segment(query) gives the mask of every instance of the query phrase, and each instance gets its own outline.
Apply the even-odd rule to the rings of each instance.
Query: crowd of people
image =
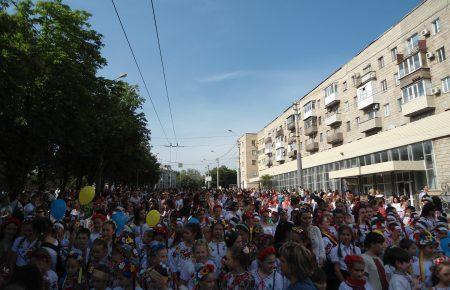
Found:
[[[4,289],[66,289],[122,290],[141,289],[209,289],[291,290],[302,289],[378,289],[382,290],[433,289],[450,289],[449,239],[447,219],[440,199],[423,192],[420,196],[420,204],[414,208],[406,196],[395,196],[387,199],[382,195],[358,196],[349,192],[311,192],[302,189],[294,191],[219,189],[155,191],[117,187],[104,189],[88,204],[80,204],[78,191],[23,192],[13,199],[7,193],[0,196],[1,225],[0,238],[0,287]],[[57,200],[64,200],[66,207],[62,218],[56,218],[51,206]],[[159,212],[157,223],[149,226],[148,213],[155,210]],[[119,213],[126,221],[115,220]]]

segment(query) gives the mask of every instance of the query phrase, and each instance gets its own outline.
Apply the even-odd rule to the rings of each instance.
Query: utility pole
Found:
[[[240,159],[240,141],[238,138],[237,142],[238,154],[238,159],[237,176],[237,183],[238,189],[242,188],[241,183],[241,176]]]
[[[219,187],[219,158],[216,158],[217,164],[216,175],[217,173],[217,190]]]
[[[295,125],[296,136],[297,150],[297,171],[298,185],[297,187],[301,186],[303,189],[302,176],[302,166],[300,142],[299,122],[300,116],[297,102],[294,103],[295,119],[294,117]]]

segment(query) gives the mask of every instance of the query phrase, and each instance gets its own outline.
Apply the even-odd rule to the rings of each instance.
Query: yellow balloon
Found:
[[[146,222],[149,227],[153,227],[157,225],[159,223],[160,219],[160,213],[156,210],[152,210],[150,211],[149,211],[146,217]]]
[[[95,195],[95,188],[92,186],[85,186],[80,190],[79,197],[79,201],[81,205],[86,205],[90,203],[93,199]]]

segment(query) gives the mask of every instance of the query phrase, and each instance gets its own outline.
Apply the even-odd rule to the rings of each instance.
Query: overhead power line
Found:
[[[147,85],[144,78],[136,57],[132,47],[125,29],[119,13],[114,1],[115,0],[111,0],[112,3],[117,17],[124,35],[131,53],[139,74],[142,82],[147,93],[147,95],[150,101],[158,121],[160,125],[164,135],[167,140],[168,143],[170,143],[169,139],[162,124],[161,120],[159,116],[152,98]]]
[[[165,68],[160,42],[159,31],[157,23],[156,17],[153,0],[150,0],[151,4],[154,23],[156,36],[157,37],[157,41],[161,64],[164,81],[166,96],[169,108],[170,115],[173,132],[177,145],[178,145],[178,141],[175,130],[171,105],[168,89]]]

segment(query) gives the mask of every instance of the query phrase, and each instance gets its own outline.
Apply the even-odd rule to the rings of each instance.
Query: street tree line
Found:
[[[199,188],[205,186],[205,177],[198,170],[194,169],[189,169],[185,170],[181,170],[177,176],[177,186],[184,188]],[[237,181],[237,174],[236,170],[230,169],[225,166],[219,166],[219,186],[226,188],[230,187],[230,185],[236,185]],[[212,187],[216,187],[217,183],[217,167],[211,169],[208,173],[212,178],[210,185]]]
[[[0,189],[15,194],[23,190],[26,184],[44,189],[51,184],[62,188],[96,183],[98,190],[104,183],[154,185],[159,178],[159,164],[150,150],[150,133],[147,120],[141,109],[145,100],[139,96],[138,88],[122,81],[111,80],[98,76],[98,71],[107,65],[106,59],[101,55],[102,35],[92,29],[89,23],[90,14],[84,11],[74,10],[60,1],[22,1],[0,0]]]

